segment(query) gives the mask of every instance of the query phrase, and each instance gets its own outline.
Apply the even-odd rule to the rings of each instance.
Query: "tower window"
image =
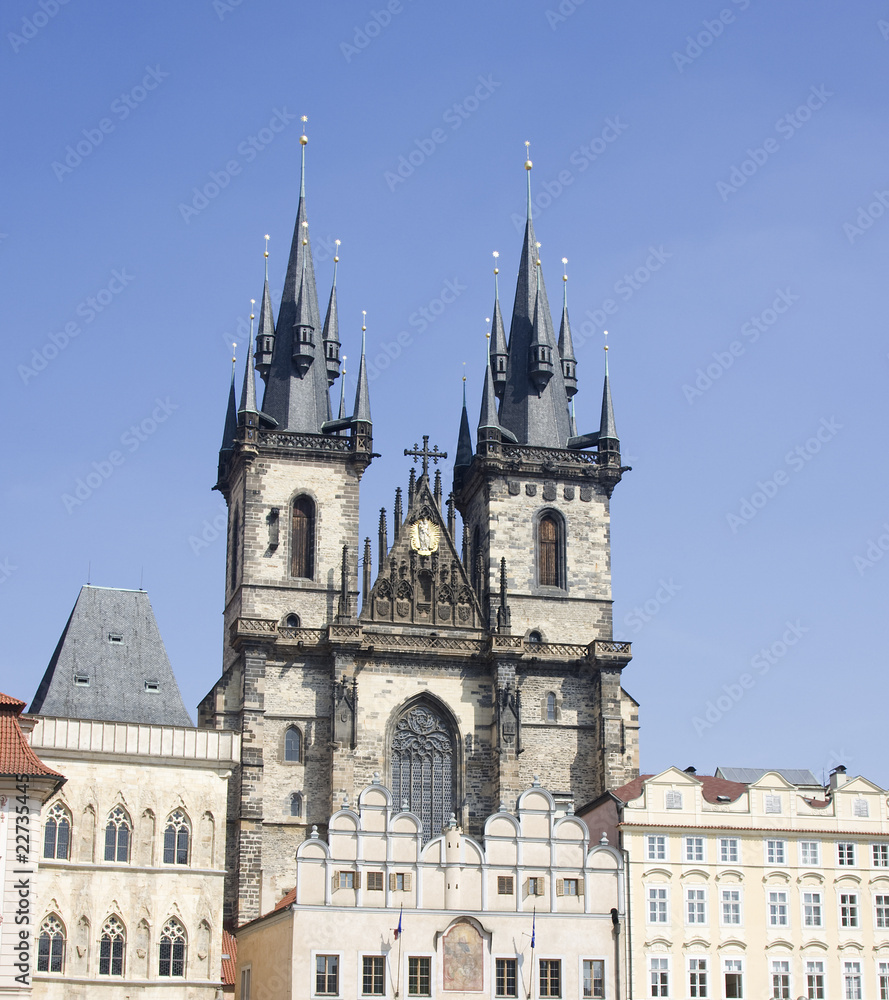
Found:
[[[291,817],[296,817],[298,818],[302,816],[302,797],[300,793],[295,792],[290,795],[290,813]]]
[[[285,627],[292,628],[300,628],[300,620],[299,616],[294,613],[291,613],[286,616],[284,623]]]
[[[558,717],[556,695],[551,692],[546,695],[545,714],[546,721],[551,722],[556,722]]]
[[[540,586],[557,587],[563,587],[563,532],[561,523],[553,514],[545,514],[540,519],[538,525],[538,582]]]
[[[299,729],[294,726],[290,726],[285,734],[284,760],[290,762],[301,762],[301,735]]]
[[[292,536],[291,575],[298,578],[313,579],[314,573],[315,504],[308,496],[299,496],[294,501],[292,511]]]

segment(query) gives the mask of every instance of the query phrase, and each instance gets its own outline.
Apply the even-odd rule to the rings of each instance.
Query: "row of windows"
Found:
[[[696,958],[687,959],[685,987],[677,990],[676,995],[686,995],[697,1000],[720,998],[727,1000],[741,1000],[745,997],[744,960],[740,958],[725,958],[721,964],[721,983],[712,983],[710,958]],[[792,1000],[796,995],[796,985],[792,981],[790,960],[774,960],[770,962],[771,996],[775,1000]],[[665,957],[651,957],[649,961],[649,991],[651,997],[668,997],[672,995],[670,959]],[[802,998],[806,1000],[825,1000],[825,962],[821,960],[806,960]],[[862,963],[858,961],[842,961],[843,1000],[864,1000]],[[889,1000],[889,962],[879,962],[877,966],[876,991],[879,1000]]]
[[[362,875],[366,880],[366,889],[370,891],[382,891],[384,887],[384,872],[341,870],[334,874],[333,889],[359,889],[362,884]],[[584,891],[584,879],[576,877],[555,879],[556,896],[582,896]],[[412,884],[412,873],[389,873],[388,882],[390,891],[410,891]],[[525,895],[538,896],[544,895],[546,879],[542,876],[535,876],[525,880]],[[514,895],[515,880],[513,876],[497,876],[497,895]]]
[[[811,928],[825,927],[825,894],[820,890],[801,889],[799,895],[801,926]],[[790,927],[790,893],[783,889],[768,889],[766,893],[766,918],[769,927]],[[684,890],[685,923],[691,925],[709,923],[708,902],[708,890],[704,887],[691,887]],[[862,926],[863,908],[861,893],[841,891],[838,895],[838,925],[843,928],[858,928]],[[738,888],[719,889],[720,923],[725,926],[740,925],[742,921],[742,890]],[[647,890],[648,923],[665,924],[670,922],[669,887],[651,886]],[[879,929],[889,929],[889,894],[874,894],[873,899],[874,926]]]
[[[783,800],[781,795],[765,793],[763,797],[763,809],[766,814],[780,814],[784,812]],[[683,792],[673,789],[664,791],[664,808],[670,810],[683,808]],[[856,818],[867,818],[870,813],[868,800],[860,796],[852,801],[851,813]],[[717,796],[717,802],[731,802],[730,796]]]
[[[340,997],[341,955],[315,955],[314,984],[314,996]],[[387,992],[387,957],[371,955],[361,958],[361,996],[385,996]],[[432,958],[427,956],[409,956],[407,960],[407,996],[432,997]],[[519,964],[517,958],[496,958],[494,973],[495,996],[501,998],[517,998],[519,986]],[[538,997],[559,998],[563,997],[562,959],[538,959]],[[583,959],[581,997],[597,999],[605,997],[604,960]],[[243,969],[241,979],[241,1000],[250,1000],[251,969]]]
[[[44,823],[43,858],[67,861],[70,857],[72,823],[70,813],[60,802],[56,802],[49,810]],[[128,863],[131,859],[132,833],[133,828],[131,819],[123,807],[117,806],[109,815],[105,831],[104,861]],[[175,810],[167,819],[164,833],[163,850],[163,860],[165,864],[187,865],[189,861],[190,821],[182,810]]]
[[[852,842],[840,842],[835,845],[837,866],[854,867],[869,863],[874,867],[889,867],[889,843],[859,844]],[[708,838],[698,835],[689,835],[682,838],[681,847],[681,861],[688,863],[706,863],[708,859]],[[737,837],[717,837],[715,860],[723,864],[739,864],[741,859],[742,841]],[[764,839],[763,844],[764,860],[767,865],[785,866],[790,858],[788,841],[783,839]],[[798,865],[818,867],[822,864],[822,846],[819,840],[802,840],[797,843]],[[669,840],[668,836],[651,834],[645,837],[645,856],[647,861],[668,861]]]
[[[44,919],[39,931],[37,945],[37,971],[45,973],[64,973],[67,938],[65,928],[60,918],[55,914],[50,914]],[[98,945],[98,975],[103,976],[124,976],[126,964],[126,931],[123,923],[117,915],[110,915],[104,923]],[[164,924],[158,945],[158,977],[185,977],[186,951],[187,936],[184,928],[178,920],[171,918]]]

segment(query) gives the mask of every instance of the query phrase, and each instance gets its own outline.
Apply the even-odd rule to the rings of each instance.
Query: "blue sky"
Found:
[[[889,9],[883,4],[533,0],[304,4],[265,0],[92,4],[82,0],[11,0],[2,8],[3,172],[0,249],[9,355],[2,379],[15,430],[7,435],[0,592],[4,641],[0,689],[31,699],[82,583],[147,588],[190,711],[218,677],[221,660],[224,544],[215,474],[234,338],[242,363],[249,301],[261,292],[263,235],[270,234],[270,276],[276,308],[297,208],[300,115],[308,115],[308,203],[320,297],[330,288],[333,239],[341,239],[340,323],[349,374],[356,372],[362,310],[366,310],[376,459],[362,483],[362,535],[373,535],[379,510],[407,480],[405,449],[426,433],[453,457],[464,369],[475,423],[493,289],[491,252],[499,250],[504,303],[511,303],[524,205],[524,141],[531,140],[536,229],[551,300],[558,302],[560,258],[568,257],[570,312],[577,339],[580,430],[598,425],[603,327],[608,329],[616,419],[629,472],[614,494],[612,512],[615,635],[635,643],[624,686],[642,703],[642,767],[739,765],[809,767],[819,774],[838,762],[889,787],[885,740],[889,494],[884,453],[889,346],[886,336],[886,261],[889,256],[889,130],[884,84],[889,64]],[[76,484],[98,470],[102,482],[72,505]]]

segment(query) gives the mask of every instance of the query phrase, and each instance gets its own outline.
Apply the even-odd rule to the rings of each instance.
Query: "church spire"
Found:
[[[222,482],[228,461],[232,454],[237,425],[237,415],[235,391],[235,372],[236,358],[234,354],[236,344],[232,343],[232,368],[230,386],[225,418],[222,442],[220,447],[218,465],[218,481]]]
[[[255,382],[253,363],[253,325],[255,317],[254,312],[255,300],[251,299],[249,345],[246,357],[240,404],[238,411],[238,418],[240,423],[241,414],[257,413]]]
[[[502,399],[506,384],[506,371],[508,355],[505,333],[499,299],[499,284],[498,280],[499,270],[498,262],[499,254],[496,250],[493,254],[495,264],[494,269],[495,301],[493,315],[492,335],[489,352],[495,392],[498,398]]]
[[[466,379],[464,374],[463,379],[463,401],[454,468],[455,476],[458,471],[469,467],[472,461],[472,443],[468,418],[466,399]]]
[[[309,238],[305,193],[305,172],[307,136],[303,133],[299,138],[301,146],[300,194],[296,221],[275,333],[274,345],[262,410],[276,420],[280,430],[320,434],[322,425],[329,417],[330,406],[327,366],[315,342],[322,329],[319,313],[313,262]]]
[[[335,243],[337,249],[335,253],[333,279],[322,336],[326,361],[328,382],[331,387],[340,373],[340,343],[338,331],[337,296],[336,286],[339,257],[339,248],[341,241],[337,239]]]
[[[563,269],[563,307],[558,346],[566,393],[569,398],[573,397],[577,391],[576,364],[568,315],[567,298],[567,258],[562,257]]]
[[[271,364],[274,349],[275,331],[274,317],[269,289],[268,276],[268,262],[269,254],[268,247],[269,235],[265,235],[265,249],[264,254],[265,272],[255,356],[256,368],[264,382],[267,381],[268,374]]]
[[[605,356],[605,370],[598,447],[600,459],[600,464],[620,465],[620,445],[615,424],[608,368],[608,347],[607,342],[604,346]],[[607,338],[607,330],[604,334]]]

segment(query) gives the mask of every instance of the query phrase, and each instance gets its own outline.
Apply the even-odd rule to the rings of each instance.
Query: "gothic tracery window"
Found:
[[[170,918],[163,927],[159,948],[159,964],[158,975],[164,977],[184,977],[185,973],[186,949],[186,938],[184,928],[175,918]]]
[[[397,806],[407,801],[410,810],[419,816],[422,822],[422,834],[424,843],[441,833],[455,807],[456,783],[456,738],[451,726],[441,715],[427,705],[418,705],[408,710],[396,724],[391,746],[392,788]]]
[[[292,506],[292,519],[291,576],[299,578],[313,579],[314,574],[315,506],[310,497],[304,495],[296,498]]]
[[[164,835],[163,859],[165,864],[188,865],[190,827],[188,819],[181,810],[175,810],[168,819]]]
[[[69,859],[70,832],[71,828],[69,813],[60,802],[56,802],[49,810],[44,825],[44,858],[53,859]]]
[[[117,806],[110,814],[106,826],[104,860],[108,861],[129,862],[131,834],[131,824],[129,816],[121,806]]]
[[[124,969],[126,935],[124,926],[118,917],[113,915],[108,918],[103,926],[100,942],[99,965],[99,975],[108,976],[122,976]]]
[[[65,930],[59,918],[54,914],[49,914],[41,925],[38,940],[37,972],[62,972],[64,964],[65,940]]]

